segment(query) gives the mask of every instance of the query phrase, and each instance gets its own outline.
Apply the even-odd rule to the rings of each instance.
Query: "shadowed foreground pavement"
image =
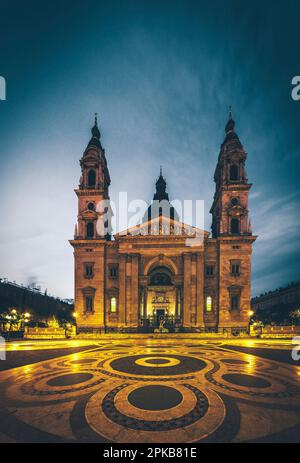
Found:
[[[169,336],[151,339],[139,337],[115,337],[94,341],[27,341],[8,344],[8,362],[0,362],[1,369],[23,364],[19,368],[8,369],[0,373],[0,442],[146,442],[150,443],[221,442],[300,442],[300,368],[291,358],[291,344],[286,341],[227,340],[200,339],[195,336],[191,337]]]

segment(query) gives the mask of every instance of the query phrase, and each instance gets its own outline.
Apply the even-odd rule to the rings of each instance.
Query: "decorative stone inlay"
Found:
[[[171,363],[166,365],[158,364],[152,366],[148,364],[145,364],[145,359],[150,358],[144,355],[131,355],[131,356],[115,359],[110,362],[110,367],[114,371],[131,374],[151,376],[162,375],[178,375],[200,371],[207,365],[204,361],[194,357],[174,355],[167,357]],[[161,355],[156,355],[155,358],[166,358],[163,354]]]
[[[174,388],[168,386],[158,385],[149,385],[147,386],[143,386],[134,390],[128,395],[128,399],[129,403],[138,408],[145,410],[164,410],[169,409],[176,406],[181,403],[183,397],[181,393]]]

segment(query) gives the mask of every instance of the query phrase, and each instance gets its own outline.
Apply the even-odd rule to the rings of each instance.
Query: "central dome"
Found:
[[[162,169],[160,169],[160,174],[156,182],[156,191],[154,194],[153,199],[146,212],[143,218],[144,222],[162,216],[175,220],[179,220],[179,217],[175,209],[171,204],[169,200],[169,196],[166,191],[166,187],[167,183],[162,174]]]

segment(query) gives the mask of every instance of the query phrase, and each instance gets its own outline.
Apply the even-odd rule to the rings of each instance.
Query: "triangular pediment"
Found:
[[[115,239],[117,240],[124,237],[141,236],[139,237],[171,236],[185,237],[202,236],[208,236],[209,232],[202,230],[201,229],[184,223],[180,221],[163,216],[159,216],[149,220],[120,232],[115,235]]]
[[[97,212],[87,209],[80,214],[80,218],[87,220],[97,219],[98,217],[98,216]]]

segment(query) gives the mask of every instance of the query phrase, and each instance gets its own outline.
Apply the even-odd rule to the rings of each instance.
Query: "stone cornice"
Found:
[[[81,196],[104,196],[107,192],[103,189],[75,189],[74,191],[78,197]],[[102,198],[109,200],[109,197],[105,198]]]
[[[253,235],[241,235],[237,236],[220,236],[216,238],[216,241],[220,242],[224,242],[233,244],[240,243],[244,243],[248,242],[253,243],[257,238],[257,236]]]
[[[98,247],[111,246],[115,246],[115,243],[104,239],[83,240],[79,239],[75,240],[73,239],[74,240],[69,240],[69,242],[74,248],[83,247],[93,248]]]

